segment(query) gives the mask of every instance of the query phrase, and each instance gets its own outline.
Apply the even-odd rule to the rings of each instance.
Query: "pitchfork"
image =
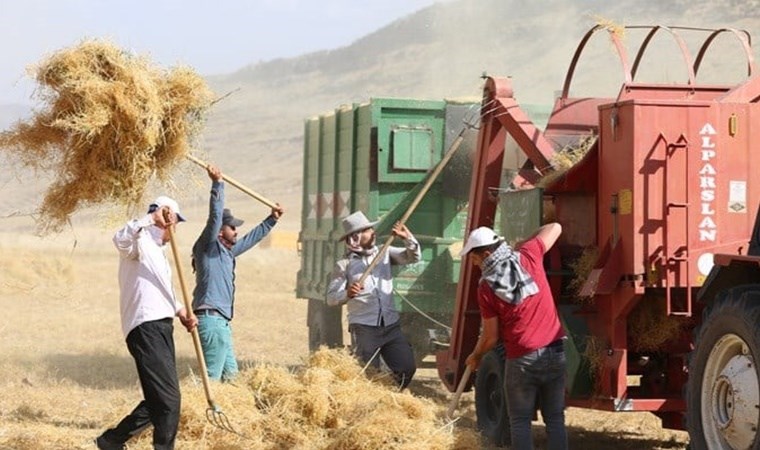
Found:
[[[245,437],[234,429],[226,415],[212,399],[209,380],[205,361],[200,342],[199,334],[196,326],[191,332],[196,354],[200,368],[200,372],[208,406],[206,410],[206,417],[208,421],[215,426],[226,431]],[[171,247],[185,306],[187,314],[192,314],[191,303],[180,262],[175,236],[174,224],[168,227]],[[169,221],[165,210],[165,218]]]
[[[225,174],[222,174],[222,178],[227,182],[238,189],[271,208],[276,208],[277,204],[258,193],[245,186],[235,179]],[[210,164],[192,155],[189,154],[185,156],[188,160],[207,170]]]

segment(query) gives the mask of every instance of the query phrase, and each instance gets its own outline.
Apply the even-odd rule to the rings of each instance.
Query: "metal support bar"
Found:
[[[689,167],[688,140],[682,134],[676,142],[670,142],[661,134],[660,136],[666,144],[665,173],[664,179],[665,197],[665,215],[663,223],[663,242],[665,257],[665,273],[666,315],[692,317],[692,294],[687,282],[691,279],[688,241],[689,231],[689,214],[690,210],[689,199]],[[678,150],[686,150],[684,167],[685,171],[685,201],[679,202],[670,200],[668,186],[670,186],[668,174],[670,157]],[[673,209],[683,209],[685,216],[685,227],[686,245],[681,255],[671,254],[669,245],[670,237],[669,221],[667,217]],[[672,288],[670,278],[671,273],[676,273],[674,266],[680,266],[685,264],[685,268],[687,284],[686,294],[686,310],[677,311],[673,309]]]

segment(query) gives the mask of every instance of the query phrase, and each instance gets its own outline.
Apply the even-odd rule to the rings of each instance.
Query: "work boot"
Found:
[[[95,443],[96,447],[100,450],[124,450],[124,444],[117,444],[107,440],[102,434],[95,439]]]

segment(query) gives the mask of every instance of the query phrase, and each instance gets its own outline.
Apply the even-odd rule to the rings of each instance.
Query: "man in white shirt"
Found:
[[[395,306],[393,297],[392,266],[411,264],[421,260],[421,250],[418,242],[409,229],[401,222],[397,222],[392,228],[393,235],[404,241],[404,247],[389,246],[382,258],[363,282],[359,283],[362,275],[379,253],[374,227],[377,222],[370,222],[360,210],[343,219],[344,235],[339,239],[344,241],[346,248],[345,256],[336,262],[328,283],[325,302],[332,306],[347,304],[348,320],[355,353],[363,363],[379,367],[378,353],[393,373],[400,390],[407,387],[416,371],[416,365],[412,348],[401,329],[400,315]]]
[[[155,449],[173,449],[179,421],[180,405],[180,393],[175,361],[175,351],[173,337],[173,317],[177,316],[189,332],[197,325],[197,318],[183,307],[174,294],[171,277],[171,267],[165,253],[165,245],[170,239],[169,227],[186,219],[180,214],[178,203],[169,197],[161,196],[152,203],[147,214],[141,218],[132,220],[114,235],[113,241],[120,255],[119,275],[122,330],[130,353],[135,360],[144,400],[114,428],[108,429],[96,439],[96,446],[102,450],[123,449],[127,440],[138,434],[149,425],[153,425],[153,445]]]

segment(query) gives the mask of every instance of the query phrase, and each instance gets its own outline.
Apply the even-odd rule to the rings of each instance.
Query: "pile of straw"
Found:
[[[202,78],[187,66],[164,70],[152,64],[147,58],[128,53],[103,40],[85,40],[76,46],[58,51],[30,70],[39,85],[36,94],[43,104],[28,121],[18,123],[12,128],[0,134],[0,146],[26,167],[49,172],[55,177],[39,209],[38,225],[42,232],[59,232],[78,208],[105,202],[131,207],[140,203],[146,186],[154,175],[164,182],[169,182],[169,169],[189,152],[190,143],[201,129],[205,111],[212,105],[213,95]]]
[[[322,348],[311,355],[304,366],[294,371],[279,366],[263,365],[242,371],[234,386],[227,384],[212,384],[212,392],[215,401],[241,436],[221,430],[208,423],[204,414],[207,406],[201,385],[187,385],[183,387],[183,407],[177,444],[179,448],[228,449],[332,449],[336,450],[387,449],[464,449],[481,448],[480,436],[472,429],[458,429],[445,419],[445,407],[406,392],[399,392],[387,376],[368,378],[354,358],[345,351]],[[150,442],[149,432],[140,441]]]
[[[295,370],[267,364],[244,369],[234,383],[211,383],[212,398],[236,433],[222,430],[206,420],[207,403],[200,380],[192,376],[181,380],[182,406],[176,448],[186,450],[278,450],[282,449],[311,450],[378,450],[438,450],[453,449],[470,450],[484,447],[478,433],[471,428],[461,427],[445,418],[445,406],[397,389],[386,375],[367,376],[353,357],[343,350],[320,349]],[[130,391],[130,395],[110,405],[101,405],[90,390],[75,387],[69,399],[49,394],[47,390],[32,387],[30,382],[23,401],[0,413],[6,427],[0,435],[0,447],[19,450],[54,449],[91,449],[94,437],[118,423],[138,402],[139,388]],[[128,448],[136,450],[152,448],[152,427],[148,427],[145,432],[129,441]],[[100,413],[106,407],[108,414]]]

